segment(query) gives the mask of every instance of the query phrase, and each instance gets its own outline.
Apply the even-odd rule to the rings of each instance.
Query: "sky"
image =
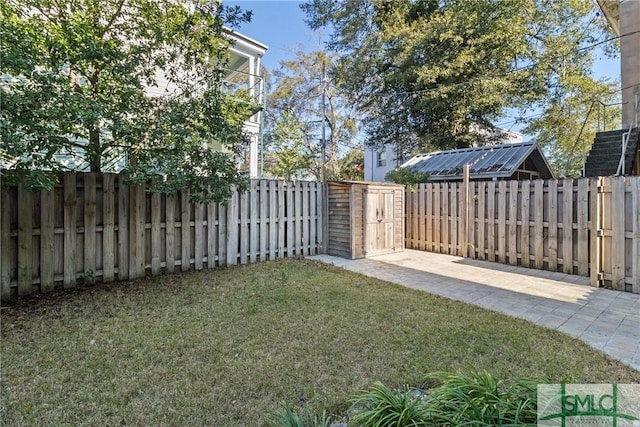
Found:
[[[301,1],[291,0],[282,0],[278,1],[270,0],[224,0],[224,4],[230,6],[237,5],[246,10],[251,10],[253,14],[251,22],[243,24],[236,30],[270,47],[261,61],[268,70],[273,70],[278,68],[280,61],[294,58],[294,51],[298,45],[305,51],[320,50],[323,46],[323,42],[327,40],[327,33],[325,33],[310,30],[304,21],[305,15],[300,8]],[[620,80],[620,62],[618,57],[613,59],[598,59],[594,65],[594,73],[596,77]],[[520,125],[514,122],[513,117],[507,116],[496,124],[515,131],[521,131]],[[529,139],[525,135],[525,140]]]

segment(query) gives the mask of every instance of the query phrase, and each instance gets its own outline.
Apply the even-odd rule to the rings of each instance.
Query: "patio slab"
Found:
[[[470,259],[453,256],[413,250],[354,260],[325,255],[319,255],[308,257],[342,268],[418,290],[460,301],[528,320],[540,325],[559,330],[584,341],[593,347],[640,371],[640,295],[598,288],[589,286],[589,278]]]

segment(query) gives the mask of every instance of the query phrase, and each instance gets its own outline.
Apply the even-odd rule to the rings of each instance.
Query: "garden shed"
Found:
[[[342,181],[328,183],[328,241],[327,250],[328,254],[352,259],[404,250],[404,186],[395,184]]]

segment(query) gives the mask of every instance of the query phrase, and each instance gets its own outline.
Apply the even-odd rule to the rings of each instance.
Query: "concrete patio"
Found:
[[[518,267],[414,250],[407,251],[356,260],[350,260],[327,255],[310,256],[310,258],[401,285],[460,301],[528,320],[540,325],[559,330],[584,341],[612,357],[640,371],[640,295],[590,287],[588,278],[560,273]]]

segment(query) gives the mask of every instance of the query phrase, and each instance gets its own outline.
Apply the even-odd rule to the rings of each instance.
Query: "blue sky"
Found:
[[[267,45],[269,49],[263,58],[263,65],[270,71],[278,68],[280,61],[294,58],[293,51],[297,46],[301,46],[306,52],[322,48],[322,42],[327,39],[326,34],[310,30],[304,21],[305,16],[299,6],[302,2],[293,0],[284,1],[260,0],[224,0],[224,4],[231,6],[237,5],[247,10],[252,10],[253,14],[252,21],[237,28],[240,32]],[[620,63],[618,58],[597,60],[594,66],[594,72],[597,77],[603,77],[620,81]],[[515,131],[519,131],[519,125],[511,125],[512,118],[507,117],[499,122],[505,123]]]

